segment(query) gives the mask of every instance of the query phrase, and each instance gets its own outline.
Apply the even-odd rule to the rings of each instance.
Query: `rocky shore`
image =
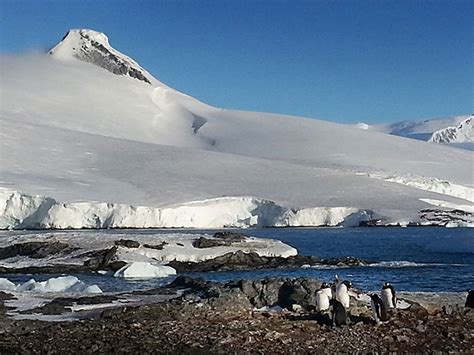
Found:
[[[72,354],[97,353],[203,353],[282,353],[318,353],[447,352],[470,353],[474,346],[474,318],[471,313],[465,313],[462,307],[433,305],[429,309],[411,300],[409,308],[391,311],[389,322],[376,326],[365,303],[356,297],[351,299],[350,325],[335,329],[330,325],[328,315],[314,313],[311,296],[319,285],[318,280],[306,279],[269,279],[258,281],[243,280],[222,284],[179,276],[171,285],[158,289],[133,293],[131,297],[147,296],[152,299],[161,295],[179,292],[179,296],[165,302],[151,303],[130,306],[122,305],[99,312],[95,318],[69,322],[43,322],[35,320],[15,320],[6,316],[7,307],[0,306],[0,353],[25,354],[31,353],[58,354],[67,352]],[[30,312],[62,313],[71,304],[91,304],[113,301],[109,296],[92,296],[72,301],[67,299],[56,300],[53,307],[44,307]],[[11,296],[2,293],[0,299],[3,303]]]
[[[53,237],[49,240],[14,243],[4,247],[0,247],[0,266],[0,274],[52,274],[93,272],[101,270],[116,271],[126,265],[130,258],[137,258],[165,264],[171,266],[178,272],[238,271],[261,269],[296,268],[304,266],[359,266],[368,265],[374,262],[351,257],[345,257],[324,259],[313,256],[303,256],[298,254],[287,256],[274,255],[268,256],[259,254],[258,249],[245,250],[245,245],[254,238],[238,232],[215,232],[212,236],[196,236],[186,250],[185,246],[178,242],[163,241],[153,244],[141,242],[131,239],[115,239],[102,244],[109,244],[105,248],[90,250],[82,249],[80,244],[71,239],[59,240]],[[182,256],[200,252],[209,253],[214,250],[227,250],[222,248],[229,248],[228,252],[218,252],[215,257],[198,260],[185,260],[192,258]],[[173,259],[173,255],[181,255],[175,251],[176,246],[183,250],[180,259]],[[158,260],[153,256],[157,251],[164,260]],[[13,259],[13,262],[3,262]],[[292,249],[289,245],[285,247]],[[20,259],[21,263],[16,262]]]

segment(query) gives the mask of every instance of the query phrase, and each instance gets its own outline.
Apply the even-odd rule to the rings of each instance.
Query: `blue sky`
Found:
[[[89,28],[104,32],[108,35],[112,46],[135,59],[159,80],[202,101],[221,107],[291,114],[344,122],[387,122],[404,119],[416,119],[469,113],[473,112],[473,4],[472,0],[426,1],[416,0],[404,1],[370,0],[312,1],[200,0],[173,1],[71,0],[0,0],[0,53],[18,53],[53,47],[69,28]]]

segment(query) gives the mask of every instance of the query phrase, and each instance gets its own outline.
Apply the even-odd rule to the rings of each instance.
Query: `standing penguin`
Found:
[[[320,289],[316,291],[316,310],[319,311],[324,311],[329,309],[330,304],[329,302],[332,297],[332,293],[330,287],[327,283],[323,283]]]
[[[329,299],[333,298],[333,295],[331,287],[328,283],[324,282],[321,286],[320,288],[329,298]]]
[[[340,282],[340,280],[336,285],[335,297],[337,301],[339,301],[345,308],[349,308],[350,304],[350,297],[348,291],[348,289],[352,287],[352,285],[350,281],[344,281]]]
[[[467,291],[468,293],[465,304],[465,308],[474,308],[474,290],[471,290],[471,289]]]
[[[376,324],[380,324],[383,321],[387,321],[388,319],[387,309],[386,309],[385,305],[380,297],[376,294],[373,294],[369,297],[371,297],[371,307]]]
[[[386,282],[382,285],[381,297],[384,304],[387,309],[396,308],[396,293],[394,288],[390,283]]]
[[[344,325],[348,325],[348,318],[346,310],[342,304],[338,301],[335,299],[331,299],[329,302],[332,307],[332,314],[331,318],[333,327]]]

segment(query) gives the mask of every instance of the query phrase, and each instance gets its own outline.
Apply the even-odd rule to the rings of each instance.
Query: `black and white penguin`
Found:
[[[386,282],[385,282],[382,287],[381,293],[381,297],[384,304],[387,309],[396,308],[396,293],[394,288],[390,283]]]
[[[348,290],[352,287],[352,283],[349,281],[338,281],[336,284],[335,296],[336,300],[340,302],[345,308],[349,308],[350,304],[350,298]]]
[[[346,310],[342,304],[342,303],[338,301],[335,299],[331,299],[329,302],[332,307],[332,313],[331,318],[333,327],[344,325],[348,325],[348,318]]]
[[[333,294],[332,292],[331,285],[327,283],[323,283],[320,288],[320,289],[324,291],[324,292],[329,298],[329,299],[333,298]]]
[[[371,297],[371,307],[376,324],[380,324],[383,321],[387,321],[388,319],[387,309],[384,304],[381,298],[376,294],[373,294],[369,297]]]
[[[319,311],[324,311],[328,310],[330,305],[329,302],[332,297],[332,292],[330,287],[327,283],[323,283],[320,289],[316,291],[316,310]]]
[[[465,308],[474,308],[474,290],[471,290],[471,289],[467,291],[468,293],[465,304]]]

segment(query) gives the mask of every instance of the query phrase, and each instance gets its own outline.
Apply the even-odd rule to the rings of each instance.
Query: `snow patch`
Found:
[[[436,178],[412,175],[408,174],[396,174],[374,173],[370,173],[366,175],[373,178],[395,183],[437,193],[462,199],[472,202],[474,202],[474,188],[466,186],[451,183],[447,181],[438,179]]]
[[[142,279],[151,278],[156,278],[167,277],[172,275],[176,275],[176,270],[171,267],[163,265],[154,265],[148,262],[134,262],[126,265],[117,271],[114,275],[114,277],[129,278],[138,278]]]

